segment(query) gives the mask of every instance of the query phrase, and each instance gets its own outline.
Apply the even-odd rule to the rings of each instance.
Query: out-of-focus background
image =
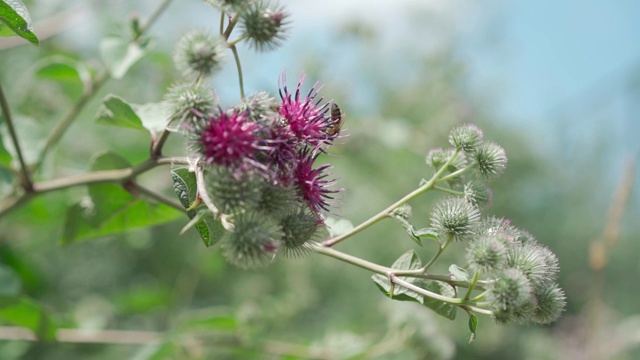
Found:
[[[259,54],[240,46],[247,93],[265,90],[277,95],[277,78],[285,69],[292,85],[301,73],[307,73],[307,87],[317,81],[323,83],[322,95],[337,102],[346,113],[346,139],[328,160],[345,191],[340,202],[340,216],[358,224],[416,187],[420,180],[431,175],[423,160],[430,147],[445,146],[447,133],[456,124],[472,122],[507,150],[509,165],[505,174],[493,184],[494,202],[484,214],[510,218],[514,225],[527,229],[560,257],[560,284],[567,294],[567,308],[560,320],[549,326],[498,326],[481,316],[477,339],[469,345],[466,317],[451,321],[415,304],[393,302],[380,294],[365,271],[316,255],[294,260],[280,260],[262,271],[243,271],[227,265],[216,248],[205,248],[195,233],[177,236],[186,218],[145,230],[60,247],[65,210],[87,193],[82,187],[45,195],[0,220],[0,262],[19,275],[23,293],[44,309],[61,328],[163,332],[171,341],[162,346],[70,343],[54,344],[0,340],[0,358],[95,359],[233,358],[528,359],[640,359],[640,278],[637,176],[640,124],[640,2],[570,0],[525,2],[497,1],[299,1],[285,4],[291,14],[290,35],[279,50]],[[40,62],[53,55],[85,60],[97,65],[101,37],[124,32],[131,14],[148,15],[160,1],[27,1],[38,35],[50,33],[38,48],[7,38],[0,38],[0,79],[14,112],[35,124],[21,136],[44,136],[69,108],[78,94],[33,75]],[[178,38],[193,27],[218,28],[218,11],[198,0],[175,0],[150,31],[157,43],[152,54],[134,66],[124,79],[110,81],[82,113],[42,171],[44,178],[83,173],[92,155],[111,148],[135,163],[148,155],[147,135],[96,125],[93,119],[104,94],[114,93],[134,103],[157,102],[177,77],[170,54]],[[390,220],[339,245],[339,249],[387,265],[411,247],[427,259],[435,249],[418,247]],[[235,67],[230,56],[225,69],[211,81],[225,106],[239,101]],[[430,207],[441,195],[429,194],[413,202],[415,223],[427,227]],[[156,189],[171,194],[171,182],[166,167],[143,177]],[[166,153],[182,154],[180,139],[170,139]],[[460,258],[461,250],[452,249],[449,263]],[[0,318],[19,316],[0,312]]]

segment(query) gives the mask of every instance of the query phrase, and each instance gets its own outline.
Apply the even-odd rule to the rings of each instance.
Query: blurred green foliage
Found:
[[[608,346],[603,332],[640,331],[637,305],[640,292],[632,285],[639,274],[638,251],[637,205],[624,216],[621,237],[609,257],[602,290],[594,288],[588,263],[589,244],[603,232],[606,212],[615,184],[603,182],[603,172],[618,178],[619,169],[600,158],[597,149],[611,145],[604,140],[592,149],[572,153],[569,161],[545,155],[545,142],[514,131],[506,121],[495,121],[485,94],[469,94],[463,64],[456,55],[454,42],[436,51],[421,53],[407,49],[395,58],[408,55],[412,75],[393,79],[385,57],[372,56],[378,33],[366,24],[350,23],[336,31],[332,47],[312,49],[307,61],[308,77],[325,82],[324,96],[335,99],[347,114],[345,129],[349,135],[325,161],[332,163],[344,191],[340,214],[356,225],[416,187],[420,180],[431,176],[423,158],[432,146],[446,146],[446,135],[453,125],[469,121],[480,125],[487,137],[503,145],[510,160],[506,174],[493,184],[494,201],[487,213],[510,218],[515,225],[527,229],[560,256],[560,283],[567,291],[568,309],[561,321],[548,327],[508,328],[493,325],[488,318],[480,317],[477,340],[470,344],[466,318],[450,322],[416,304],[393,302],[381,295],[366,272],[316,255],[293,260],[280,259],[263,271],[242,271],[226,264],[216,247],[206,248],[194,231],[178,236],[188,217],[147,229],[61,246],[66,210],[89,193],[85,186],[43,195],[0,220],[0,318],[5,325],[23,325],[41,334],[51,334],[51,326],[95,330],[108,329],[162,332],[164,342],[150,345],[94,344],[12,341],[0,341],[0,358],[95,359],[227,359],[369,358],[392,359],[553,359],[586,357],[585,350]],[[107,33],[90,33],[92,48],[75,47],[66,36],[43,40],[39,49],[21,46],[0,51],[0,77],[14,114],[31,118],[42,134],[46,134],[83,92],[83,78],[95,72],[99,39]],[[93,120],[103,97],[110,92],[135,103],[157,102],[174,78],[169,46],[160,46],[138,62],[123,79],[109,82],[87,106],[40,172],[45,179],[89,171],[91,158],[108,148],[134,164],[147,158],[149,138],[145,133],[98,125]],[[409,248],[428,259],[434,250],[426,240],[423,248],[410,241],[401,227],[390,219],[340,245],[342,250],[388,266]],[[337,47],[357,60],[353,78],[340,79],[333,71],[326,55]],[[173,196],[168,168],[158,168],[142,178],[153,189]],[[415,226],[427,226],[430,208],[439,196],[430,194],[412,203]],[[365,110],[349,101],[356,79],[364,78],[374,92]],[[631,359],[640,357],[634,342],[611,358]],[[171,139],[164,153],[182,154],[180,140]],[[98,29],[113,25],[115,17],[103,19]],[[597,307],[588,308],[590,298],[598,300]],[[90,9],[99,13],[102,4]],[[8,166],[3,156],[0,166]],[[449,263],[462,260],[451,257]]]

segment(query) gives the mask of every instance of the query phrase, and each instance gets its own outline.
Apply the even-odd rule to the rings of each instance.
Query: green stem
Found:
[[[229,40],[228,39],[231,33],[235,27],[238,21],[239,17],[239,13],[236,13],[229,21],[229,23],[226,30],[224,31],[223,36],[225,40]]]
[[[489,291],[485,291],[480,294],[474,297],[469,300],[471,302],[477,302],[481,300],[485,297],[488,292]],[[477,288],[480,289],[479,285]]]
[[[386,275],[392,272],[392,269],[384,266],[379,265],[357,257],[344,253],[322,244],[323,243],[312,242],[310,246],[312,250],[316,252],[362,268],[379,274]]]
[[[460,305],[463,303],[462,299],[449,297],[438,294],[427,290],[405,281],[393,274],[392,273],[389,277],[391,281],[410,290],[414,291],[422,295],[454,305]]]
[[[475,163],[462,169],[460,169],[441,178],[436,181],[436,183],[439,183],[448,181],[453,179],[471,170],[478,164]],[[456,156],[454,154],[454,156],[452,158]]]
[[[2,110],[2,115],[5,120],[15,151],[17,155],[20,167],[20,171],[22,175],[20,182],[23,188],[27,192],[32,191],[33,185],[28,172],[26,163],[23,156],[18,138],[16,133],[11,115],[9,106],[2,87],[0,83],[0,106]]]
[[[457,155],[457,151],[432,177],[431,179],[416,189],[382,211],[354,228],[350,231],[334,238],[331,238],[323,241],[323,246],[330,247],[358,233],[381,220],[382,219],[389,216],[395,209],[403,205],[414,198],[433,188],[439,178],[446,170],[450,163],[455,157]]]
[[[464,196],[464,192],[454,190],[449,188],[438,186],[434,186],[433,189],[453,195],[458,196]]]
[[[428,270],[435,262],[453,240],[453,237],[450,233],[444,243],[439,247],[437,252],[427,264],[421,269],[423,272],[427,272]]]
[[[237,67],[239,83],[241,99],[245,99],[244,87],[243,82],[243,77],[242,68],[240,63],[240,59],[238,54],[236,46],[234,45],[235,46],[230,46],[231,50],[232,50]]]
[[[478,307],[470,305],[461,305],[460,307],[468,311],[476,312],[477,313],[492,316],[493,314],[493,312],[491,310]]]
[[[474,290],[479,279],[479,272],[475,272],[473,277],[471,281],[468,289],[466,294],[464,298],[465,301],[469,301],[469,299],[473,291]]]
[[[220,14],[220,19],[219,32],[221,36],[224,34],[224,22],[226,13],[225,11],[221,11]]]
[[[240,42],[248,37],[248,34],[245,33],[237,38],[228,42],[229,47],[234,46]]]

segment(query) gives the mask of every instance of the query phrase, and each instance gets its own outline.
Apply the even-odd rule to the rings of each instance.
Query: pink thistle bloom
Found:
[[[322,210],[329,212],[329,200],[333,199],[332,194],[340,192],[342,190],[331,190],[327,188],[337,183],[335,179],[326,179],[329,175],[324,172],[332,166],[327,164],[314,169],[313,164],[319,153],[311,153],[307,147],[300,155],[295,171],[296,180],[302,196],[305,201],[314,212],[318,213]]]
[[[237,110],[230,114],[221,111],[219,115],[209,118],[202,129],[199,140],[201,151],[204,156],[204,160],[209,164],[213,163],[224,166],[237,166],[248,160],[252,160],[257,150],[260,149],[260,139],[258,135],[259,127],[255,122],[248,121],[245,113],[239,113]]]
[[[320,105],[324,98],[322,96],[316,101],[319,89],[315,89],[318,83],[313,86],[303,98],[301,95],[301,88],[305,78],[304,74],[298,83],[295,93],[290,93],[287,88],[285,75],[283,74],[281,78],[281,82],[279,93],[283,103],[280,106],[279,113],[287,122],[290,129],[297,137],[300,141],[304,141],[313,147],[318,147],[324,144],[329,144],[331,136],[327,135],[327,130],[331,124],[331,120],[328,114],[329,107],[327,103]]]

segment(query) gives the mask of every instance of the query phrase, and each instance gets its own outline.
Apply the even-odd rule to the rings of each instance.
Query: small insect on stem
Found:
[[[340,132],[342,126],[344,122],[343,115],[341,110],[337,104],[333,103],[331,106],[330,117],[331,123],[326,130],[326,134],[330,136],[338,136]]]

